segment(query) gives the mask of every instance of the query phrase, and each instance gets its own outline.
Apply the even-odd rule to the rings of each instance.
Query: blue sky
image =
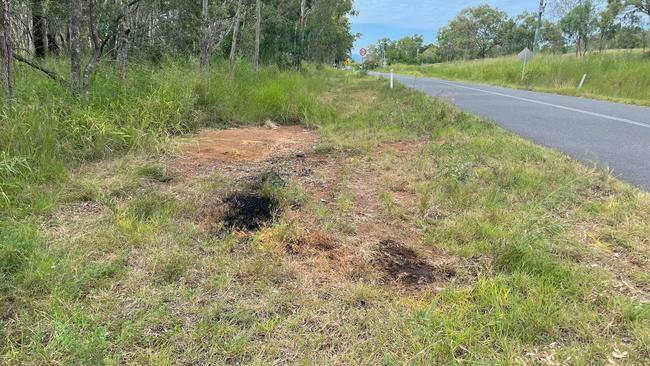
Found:
[[[354,55],[358,55],[358,50],[371,44],[384,37],[395,39],[408,35],[419,34],[423,35],[426,42],[435,42],[436,31],[441,27],[445,25],[464,8],[486,4],[500,8],[511,15],[515,15],[525,11],[535,12],[539,4],[539,0],[494,0],[490,1],[484,0],[355,0],[355,9],[360,12],[359,16],[352,18],[352,28],[355,33],[363,33],[362,37],[355,43]]]

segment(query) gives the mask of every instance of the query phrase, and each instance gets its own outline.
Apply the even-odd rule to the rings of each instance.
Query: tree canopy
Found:
[[[395,40],[383,38],[370,48],[370,56],[366,58],[368,66],[379,66],[382,62],[412,64],[443,62],[464,59],[472,59],[517,54],[526,47],[544,52],[563,53],[571,49],[581,56],[585,54],[591,49],[603,50],[607,48],[646,48],[650,39],[646,21],[650,19],[650,0],[541,0],[538,13],[526,12],[511,17],[505,12],[488,4],[464,9],[445,26],[438,30],[436,37],[436,44],[425,44],[423,35],[416,35]]]

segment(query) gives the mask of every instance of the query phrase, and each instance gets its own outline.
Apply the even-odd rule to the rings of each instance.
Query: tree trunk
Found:
[[[261,31],[261,0],[256,0],[256,21],[255,44],[255,59],[254,61],[256,76],[259,77],[260,59],[260,53]]]
[[[204,74],[209,64],[209,42],[210,38],[209,29],[209,13],[208,0],[202,0],[202,28],[200,38],[200,72]]]
[[[83,92],[85,101],[89,101],[90,87],[90,78],[101,56],[102,48],[101,41],[97,32],[97,23],[96,0],[89,0],[89,24],[91,40],[93,47],[93,53],[89,62],[84,70],[83,81]]]
[[[51,22],[47,21],[47,46],[48,50],[47,51],[49,55],[58,55],[60,50],[60,47],[57,38],[57,33],[56,29]]]
[[[240,30],[240,26],[242,14],[242,8],[243,2],[242,0],[238,0],[238,2],[233,31],[231,48],[229,61],[231,66],[233,66],[236,58],[237,47],[239,30]]]
[[[12,55],[13,55],[11,35],[10,6],[11,8],[10,0],[0,0],[2,8],[0,10],[0,53],[2,68],[2,79],[5,98],[7,105],[10,105],[13,94],[13,74]]]
[[[543,17],[547,4],[544,0],[540,0],[537,23],[535,29],[534,39],[533,46],[533,52],[537,52],[538,49],[539,51],[539,37],[542,27],[543,21]]]
[[[130,24],[130,20],[128,0],[121,0],[121,10],[122,14],[121,25],[121,37],[119,50],[118,54],[118,58],[120,73],[120,77],[122,81],[126,80],[127,74],[128,58],[129,44]]]
[[[47,41],[47,33],[43,5],[43,0],[32,0],[31,8],[32,12],[33,36],[33,41],[34,45],[35,55],[38,58],[44,58],[46,55],[47,49],[46,45]]]
[[[70,26],[69,24],[70,32],[70,44],[71,66],[71,84],[72,92],[76,95],[78,95],[81,89],[81,39],[80,24],[82,23],[83,9],[82,0],[71,0]]]
[[[303,54],[304,41],[306,22],[306,0],[301,0],[300,11],[299,29],[298,44],[297,56],[296,61],[296,66],[301,69]]]

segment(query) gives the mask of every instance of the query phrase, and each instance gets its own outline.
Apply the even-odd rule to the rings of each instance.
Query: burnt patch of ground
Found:
[[[224,199],[225,213],[221,219],[226,227],[241,230],[253,231],[256,230],[273,219],[274,214],[278,209],[278,202],[274,198],[266,197],[258,192],[238,192]]]
[[[387,278],[391,281],[400,283],[411,286],[416,286],[425,285],[437,281],[448,281],[454,278],[456,274],[456,270],[451,266],[447,264],[437,264],[415,252],[414,250],[389,239],[380,242],[376,255],[372,262],[380,271],[384,272]]]
[[[257,176],[242,179],[237,185],[241,188],[216,197],[212,202],[208,204],[201,214],[204,224],[211,226],[219,225],[223,228],[244,231],[255,231],[268,224],[281,212],[281,205],[278,199],[266,191],[265,187],[276,186],[282,186],[286,183],[277,173],[270,171]]]

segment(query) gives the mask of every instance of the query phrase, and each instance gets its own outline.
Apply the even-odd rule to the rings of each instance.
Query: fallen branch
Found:
[[[25,64],[26,64],[35,69],[42,72],[50,78],[58,82],[66,87],[70,84],[65,79],[55,72],[44,67],[35,62],[23,57],[18,54],[14,52],[12,55],[14,59]]]

